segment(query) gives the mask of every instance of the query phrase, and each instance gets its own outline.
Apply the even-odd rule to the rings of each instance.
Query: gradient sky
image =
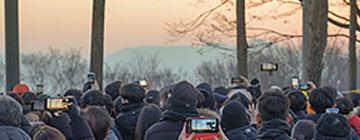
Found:
[[[190,45],[189,40],[183,40],[173,43],[167,43],[165,36],[164,21],[172,21],[176,19],[191,19],[210,7],[218,3],[221,0],[208,0],[208,3],[197,7],[192,6],[182,0],[106,0],[105,31],[105,54],[109,54],[121,49],[133,47],[146,46],[152,45],[157,46],[167,46]],[[83,52],[88,58],[90,45],[91,22],[92,6],[92,0],[19,0],[20,34],[20,51],[23,53],[31,53],[41,51],[46,52],[50,46],[67,50],[71,48],[78,48],[82,47]],[[293,33],[301,33],[301,10],[295,15],[288,19],[289,24],[283,24],[281,20],[272,20],[252,23],[253,26],[260,27],[264,26],[284,32]],[[4,0],[0,0],[0,53],[4,53]],[[270,6],[252,10],[251,13],[264,13]]]

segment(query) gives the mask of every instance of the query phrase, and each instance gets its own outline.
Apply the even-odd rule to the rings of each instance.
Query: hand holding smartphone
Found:
[[[219,122],[218,118],[216,118],[200,116],[201,117],[191,117],[187,118],[185,123],[186,131],[186,137],[188,137],[193,133],[195,133],[195,135],[193,138],[193,140],[201,139],[204,140],[212,140],[215,138],[213,137],[219,138]]]

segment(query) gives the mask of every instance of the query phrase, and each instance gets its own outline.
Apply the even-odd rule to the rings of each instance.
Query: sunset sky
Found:
[[[186,2],[188,0],[106,0],[105,31],[105,54],[109,54],[125,48],[154,45],[152,46],[167,46],[190,45],[189,40],[183,40],[173,43],[169,43],[165,37],[164,22],[169,22],[178,19],[191,19],[195,17],[203,11],[217,4],[221,0],[208,0],[208,3],[196,7],[192,6]],[[89,54],[91,26],[92,4],[92,0],[19,0],[20,42],[20,51],[23,53],[31,53],[41,51],[46,52],[50,46],[56,48],[67,50],[71,48],[78,48],[82,47],[83,53],[87,58]],[[301,10],[295,15],[288,19],[289,23],[283,25],[283,20],[276,20],[257,22],[252,23],[253,26],[260,27],[264,26],[284,32],[293,33],[301,33]],[[4,0],[0,0],[0,53],[4,53]],[[264,7],[252,10],[251,13],[263,13],[267,11],[262,9],[271,8],[272,4]],[[338,8],[338,12],[346,12],[345,8]]]

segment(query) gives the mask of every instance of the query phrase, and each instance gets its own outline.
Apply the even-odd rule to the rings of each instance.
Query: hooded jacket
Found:
[[[187,117],[199,117],[198,113],[196,109],[196,102],[192,103],[186,103],[179,100],[171,96],[167,102],[167,106],[170,108],[164,112],[159,122],[156,123],[147,130],[144,137],[144,140],[177,140],[180,133],[183,127],[183,125]]]
[[[261,140],[292,140],[289,135],[291,130],[291,125],[287,122],[284,120],[277,118],[275,118],[268,121],[263,122],[263,123],[258,131],[258,139]]]
[[[0,124],[0,138],[6,140],[31,140],[31,138],[22,130],[18,128],[12,126]]]
[[[142,109],[146,104],[147,103],[141,102],[139,103],[130,103],[122,104],[121,107],[121,112],[117,117],[115,121],[116,125],[116,127],[120,132],[124,140],[131,140],[135,139],[135,130],[138,118]]]

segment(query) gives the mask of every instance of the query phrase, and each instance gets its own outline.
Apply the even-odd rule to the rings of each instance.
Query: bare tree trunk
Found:
[[[100,89],[102,89],[103,73],[103,52],[104,32],[104,24],[105,4],[105,0],[93,0],[93,11],[92,26],[92,30],[91,51],[91,58],[90,71],[94,72],[96,76],[96,79],[98,82]]]
[[[327,27],[328,29],[327,21],[328,15],[327,17],[328,11],[328,0],[313,0],[312,3],[311,11],[310,28],[310,41],[308,51],[308,56],[307,75],[309,80],[312,81],[318,86],[321,84],[321,76],[323,65],[323,57],[325,49],[327,42]]]
[[[246,39],[245,20],[245,0],[237,0],[237,8],[236,12],[237,18],[237,68],[238,74],[243,76],[246,77],[248,76],[247,63],[247,51],[248,45]]]
[[[311,0],[302,0],[303,12],[303,25],[302,42],[302,71],[301,80],[306,81],[307,81],[307,73],[306,69],[308,62],[308,48],[310,40],[309,33],[310,29],[309,29],[310,24],[310,20],[311,4]]]
[[[357,6],[356,4],[356,0],[350,0],[350,7],[351,5],[350,12],[350,21],[349,46],[349,61],[348,59],[349,67],[349,89],[351,90],[355,90],[356,88],[357,73],[356,71],[357,67],[356,56],[356,29],[357,23],[356,10]]]

